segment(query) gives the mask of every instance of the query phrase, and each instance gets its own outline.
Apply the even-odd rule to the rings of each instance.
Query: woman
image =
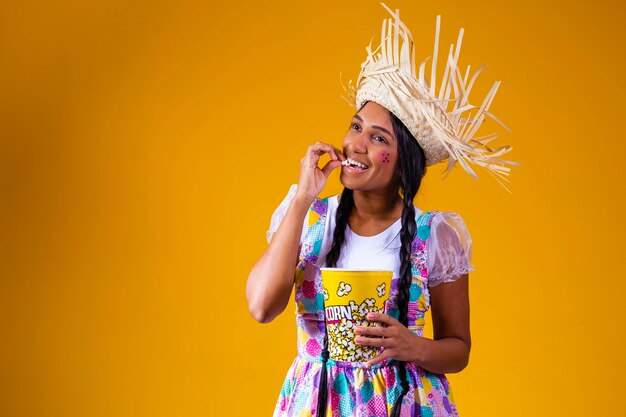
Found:
[[[299,354],[290,368],[276,407],[274,416],[439,416],[458,415],[445,374],[463,370],[468,363],[471,344],[469,321],[468,275],[471,270],[471,238],[460,216],[456,213],[424,212],[412,205],[427,166],[456,155],[501,173],[507,169],[493,163],[502,150],[477,151],[452,134],[456,148],[451,148],[447,130],[456,119],[446,114],[437,122],[432,119],[446,110],[442,103],[437,103],[422,77],[418,81],[412,63],[412,38],[395,12],[393,21],[383,23],[383,39],[405,41],[409,49],[381,42],[380,53],[370,52],[353,93],[358,110],[343,141],[341,150],[330,144],[319,142],[310,146],[301,162],[300,179],[274,214],[268,236],[269,246],[253,268],[248,279],[247,294],[251,315],[260,322],[269,322],[285,309],[295,287]],[[386,313],[369,313],[368,319],[384,326],[357,328],[356,344],[384,348],[381,354],[367,362],[341,362],[328,359],[320,270],[322,266],[356,269],[390,269],[394,271]],[[340,196],[319,199],[329,174],[341,165],[340,179],[345,188]],[[434,339],[423,338],[424,315],[432,305]],[[401,80],[417,104],[394,90]],[[438,104],[432,108],[407,109],[408,105],[425,107],[420,94],[429,94],[427,105]],[[330,161],[322,168],[317,164],[323,154],[330,155]],[[459,127],[471,123],[466,119]]]

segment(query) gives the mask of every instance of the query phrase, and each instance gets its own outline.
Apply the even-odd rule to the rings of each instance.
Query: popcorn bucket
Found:
[[[329,354],[330,358],[337,361],[358,362],[364,362],[380,354],[380,348],[355,345],[355,326],[378,326],[382,324],[366,320],[366,315],[371,312],[383,313],[385,309],[385,304],[388,298],[392,277],[392,271],[360,270],[351,270],[336,268],[321,268],[322,281],[324,289],[324,303]]]

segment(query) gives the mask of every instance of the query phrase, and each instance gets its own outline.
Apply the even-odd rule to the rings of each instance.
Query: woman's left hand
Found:
[[[369,321],[382,323],[384,327],[364,327],[360,326],[355,329],[357,336],[355,339],[356,345],[365,346],[381,347],[385,350],[380,354],[366,363],[366,367],[370,367],[387,359],[394,359],[402,361],[415,361],[419,354],[420,345],[423,341],[422,338],[416,335],[394,318],[389,315],[380,313],[368,313],[367,320]]]

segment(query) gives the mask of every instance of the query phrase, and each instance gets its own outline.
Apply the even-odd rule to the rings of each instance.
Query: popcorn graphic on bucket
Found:
[[[366,315],[371,312],[383,313],[388,296],[392,278],[392,271],[360,270],[352,270],[336,268],[321,268],[322,281],[324,289],[326,328],[328,336],[328,346],[330,358],[334,360],[352,362],[364,362],[380,354],[380,348],[355,345],[355,328],[359,326],[379,326],[381,323],[366,321]]]

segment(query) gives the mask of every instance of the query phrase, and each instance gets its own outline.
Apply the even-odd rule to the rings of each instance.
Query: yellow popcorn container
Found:
[[[328,341],[329,356],[332,360],[351,362],[364,362],[380,354],[380,348],[356,345],[354,329],[358,326],[380,326],[380,323],[367,321],[366,317],[368,313],[373,312],[383,313],[389,294],[393,272],[386,270],[352,270],[336,268],[321,268],[322,281],[324,289],[324,303]]]

